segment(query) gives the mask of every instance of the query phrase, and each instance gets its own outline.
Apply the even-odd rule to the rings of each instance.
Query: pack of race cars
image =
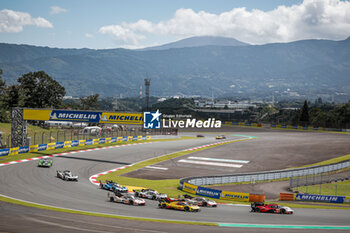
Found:
[[[167,194],[159,193],[155,190],[151,189],[147,189],[133,190],[133,193],[130,193],[127,187],[121,185],[113,181],[100,182],[100,188],[109,191],[107,194],[107,198],[112,202],[138,206],[143,206],[147,204],[144,198],[157,201],[159,202],[158,207],[162,209],[171,209],[192,212],[199,212],[201,207],[217,207],[217,203],[213,200],[202,197],[194,197],[187,194],[180,196],[177,198],[168,197]],[[262,213],[291,214],[295,211],[289,207],[276,204],[268,204],[261,202],[253,202],[251,205],[251,212]],[[78,176],[73,174],[70,170],[57,170],[55,175],[59,178],[66,181],[78,181]],[[46,158],[41,158],[38,163],[37,167],[51,167],[53,163],[52,159]]]

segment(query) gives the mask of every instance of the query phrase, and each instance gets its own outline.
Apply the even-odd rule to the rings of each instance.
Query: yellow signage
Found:
[[[9,153],[9,155],[17,155],[19,151],[19,147],[14,147],[16,148],[10,148]]]
[[[187,183],[183,183],[183,188],[182,190],[189,193],[196,194],[196,193],[198,186]]]
[[[50,115],[52,111],[52,110],[33,109],[32,109],[24,109],[23,112],[23,119],[26,120],[32,120],[49,121],[50,119]]]
[[[56,143],[48,143],[47,146],[47,150],[51,150],[55,149],[56,145]]]
[[[83,122],[103,123],[130,124],[143,124],[143,113],[121,113],[111,112],[89,111],[67,110],[58,110],[54,109],[50,110],[46,109],[23,109],[23,120],[29,120],[52,121],[60,121]]]
[[[248,203],[249,199],[249,193],[230,192],[228,191],[222,191],[220,197],[220,199],[222,199],[236,201],[247,201]]]
[[[109,123],[128,124],[143,124],[143,114],[141,113],[119,113],[103,112],[101,117],[100,119],[100,123]]]
[[[29,152],[37,152],[38,150],[38,145],[31,145],[29,149]]]

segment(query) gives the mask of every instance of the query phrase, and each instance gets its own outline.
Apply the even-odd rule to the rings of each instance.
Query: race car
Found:
[[[78,181],[78,176],[72,174],[71,171],[67,170],[61,171],[57,170],[59,171],[56,171],[57,177],[67,181]]]
[[[188,203],[195,205],[201,206],[204,207],[217,207],[217,203],[213,200],[210,200],[203,197],[193,197],[195,198],[187,199],[186,199]]]
[[[127,192],[128,192],[128,188],[123,186],[121,186],[117,183],[112,181],[106,181],[106,183],[102,183],[100,180],[100,188],[103,189],[112,191]]]
[[[251,212],[256,212],[269,213],[288,214],[293,214],[294,212],[294,210],[289,207],[283,206],[281,206],[277,204],[266,204],[259,202],[255,202],[251,204]]]
[[[198,212],[200,211],[200,207],[196,205],[193,205],[187,202],[183,201],[166,202],[164,201],[165,202],[160,202],[158,206],[160,207],[158,208],[169,209],[173,209],[185,211],[194,212]]]
[[[226,136],[224,135],[220,135],[215,138],[217,139],[226,139]]]
[[[117,191],[118,192],[108,192],[107,196],[111,202],[121,203],[131,205],[139,205],[137,206],[145,205],[145,203],[144,199],[138,198],[137,198],[131,194],[129,194],[121,193]]]
[[[136,197],[140,197],[155,200],[162,200],[166,198],[167,198],[167,194],[159,193],[157,191],[150,189],[143,189],[141,190],[133,190],[135,194]]]
[[[50,167],[54,164],[53,163],[52,159],[44,158],[42,159],[40,159],[38,163],[38,167]]]

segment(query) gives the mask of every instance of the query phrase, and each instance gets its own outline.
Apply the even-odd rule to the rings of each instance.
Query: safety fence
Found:
[[[12,148],[1,149],[0,152],[0,156],[3,156],[20,154],[24,153],[41,151],[58,149],[65,148],[83,146],[87,145],[102,144],[106,144],[119,142],[136,141],[148,140],[152,137],[150,136],[122,136],[124,137],[119,137],[99,138],[95,139],[77,140],[66,141],[49,143],[45,144],[39,144],[28,146]]]
[[[314,174],[301,177],[291,177],[290,179],[290,183],[289,187],[291,191],[293,188],[305,186],[320,184],[336,182],[340,181],[349,180],[350,178],[350,171],[349,171],[339,174],[335,173],[328,173]]]
[[[153,129],[145,130],[140,127],[135,127],[133,128],[127,128],[123,130],[112,130],[103,128],[99,131],[87,132],[82,129],[51,129],[51,131],[41,132],[32,132],[27,134],[27,138],[28,146],[33,145],[40,144],[44,144],[63,141],[84,140],[101,138],[116,137],[132,136],[143,135],[178,135],[178,130],[173,128],[165,129]],[[0,140],[0,148],[11,148],[11,134],[4,134]]]
[[[303,168],[291,169],[279,170],[262,172],[248,173],[244,173],[229,175],[206,176],[198,177],[189,177],[180,179],[180,189],[184,191],[199,195],[208,196],[215,198],[219,197],[221,199],[225,197],[226,190],[224,191],[213,189],[207,190],[208,188],[200,186],[233,183],[249,182],[254,183],[257,181],[264,181],[281,179],[293,177],[299,177],[330,172],[350,167],[350,160],[345,161],[327,165],[312,166]],[[244,198],[244,200],[249,200],[249,193],[248,198]],[[230,198],[230,200],[237,200],[234,198]]]

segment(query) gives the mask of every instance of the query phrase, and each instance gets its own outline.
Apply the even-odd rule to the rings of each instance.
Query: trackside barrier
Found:
[[[188,187],[192,188],[192,193],[197,194],[199,186],[231,183],[249,182],[256,181],[264,181],[280,179],[294,177],[312,175],[324,173],[339,170],[350,167],[350,159],[345,161],[326,165],[312,166],[304,168],[290,169],[270,171],[263,172],[247,173],[243,173],[231,175],[204,176],[202,177],[189,177],[180,179],[180,189],[184,191],[188,192]],[[201,191],[200,193],[197,195],[201,195]]]
[[[180,181],[180,185],[179,189],[185,192],[202,196],[219,199],[235,201],[239,201],[248,202],[250,199],[250,195],[249,193],[245,193],[235,192],[225,191],[207,188],[208,187],[203,187],[184,182],[181,183],[181,179]]]
[[[295,198],[293,193],[280,193],[280,200],[283,201],[294,201],[294,197]]]
[[[101,138],[97,139],[79,140],[68,141],[52,143],[35,145],[20,147],[12,148],[0,149],[0,157],[3,156],[20,154],[24,153],[41,151],[57,149],[73,147],[96,144],[107,144],[117,142],[133,141],[150,140],[152,136],[138,136],[130,137],[124,136],[126,137]]]
[[[283,201],[306,201],[317,202],[336,203],[341,203],[350,204],[350,197],[348,196],[338,196],[328,195],[302,194],[284,193],[280,193],[280,200]]]

